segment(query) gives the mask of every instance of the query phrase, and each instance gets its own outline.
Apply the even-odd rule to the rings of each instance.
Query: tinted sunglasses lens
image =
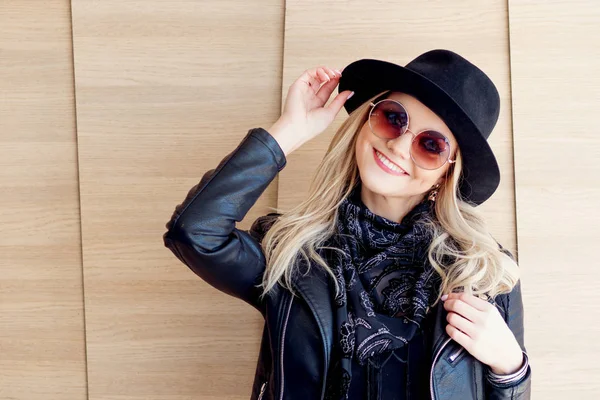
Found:
[[[450,151],[450,146],[446,137],[437,131],[424,131],[417,135],[411,145],[411,154],[416,164],[425,169],[435,169],[441,167],[448,159]]]
[[[397,102],[388,100],[383,100],[376,105],[371,112],[370,117],[371,130],[378,136],[385,139],[393,139],[401,135],[405,132],[408,122],[408,115],[405,109]]]

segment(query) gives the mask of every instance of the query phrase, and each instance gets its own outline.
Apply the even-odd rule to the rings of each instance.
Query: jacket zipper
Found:
[[[461,346],[457,351],[448,357],[448,360],[452,363],[457,359],[460,354],[465,350],[464,347]]]
[[[267,385],[267,382],[264,382],[261,387],[259,395],[257,400],[261,400],[263,397],[266,385]]]
[[[433,387],[433,371],[435,363],[444,348],[452,339],[448,338],[442,345],[438,351],[432,363],[430,374],[430,388],[431,400],[435,400],[434,392]]]
[[[284,390],[284,366],[283,362],[284,356],[284,344],[287,325],[293,301],[293,295],[291,295],[291,299],[288,307],[282,333],[281,346],[280,361],[281,381],[280,400],[284,399],[283,398]]]

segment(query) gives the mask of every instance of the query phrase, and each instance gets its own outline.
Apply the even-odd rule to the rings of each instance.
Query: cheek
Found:
[[[368,162],[369,149],[371,149],[371,145],[365,140],[363,132],[361,132],[358,137],[355,145],[355,149],[354,149],[357,162],[358,166],[360,167],[364,166],[366,162]]]
[[[440,173],[436,171],[424,170],[419,168],[415,168],[413,176],[414,181],[425,191],[434,186],[437,181],[441,175]]]

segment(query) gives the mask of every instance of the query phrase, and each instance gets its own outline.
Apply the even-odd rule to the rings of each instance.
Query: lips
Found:
[[[401,176],[406,175],[410,175],[399,166],[391,161],[386,156],[374,149],[374,152],[373,152],[376,163],[383,169],[387,172],[396,175]],[[400,171],[391,169],[380,160],[378,155],[379,153],[382,157],[386,159],[386,161],[390,163],[399,169],[400,169]]]

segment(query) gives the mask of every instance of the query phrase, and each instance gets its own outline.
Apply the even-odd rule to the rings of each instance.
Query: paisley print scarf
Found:
[[[439,276],[431,266],[426,256],[432,236],[416,221],[432,212],[433,202],[427,199],[415,206],[399,223],[374,214],[363,203],[360,196],[361,186],[360,181],[348,198],[344,199],[338,210],[337,231],[327,244],[343,250],[348,256],[343,255],[336,251],[330,253],[330,263],[340,288],[340,294],[334,297],[334,321],[336,328],[331,364],[333,371],[329,374],[326,398],[334,400],[346,399],[350,385],[353,358],[363,367],[369,358],[406,346],[416,334],[437,294],[436,290],[439,286]]]

